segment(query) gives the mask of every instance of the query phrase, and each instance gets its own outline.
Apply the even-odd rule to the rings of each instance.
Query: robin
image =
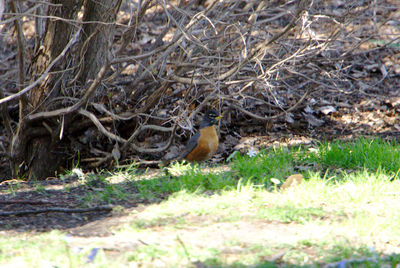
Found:
[[[215,126],[221,117],[217,111],[212,108],[205,113],[201,123],[200,128],[189,140],[186,147],[184,152],[180,158],[181,159],[185,159],[190,162],[197,162],[204,161],[210,159],[217,150],[219,144],[219,140],[217,132]]]

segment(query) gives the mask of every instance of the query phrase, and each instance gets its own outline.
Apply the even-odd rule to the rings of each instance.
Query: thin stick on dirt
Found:
[[[48,204],[52,204],[54,203],[49,201],[45,201],[37,200],[39,201],[24,199],[19,199],[17,200],[0,200],[0,204],[22,204],[39,205]]]
[[[179,236],[178,235],[176,239],[182,247],[186,256],[187,257],[190,262],[191,260],[191,258],[189,252],[186,247],[185,245]]]
[[[111,211],[113,208],[113,206],[107,205],[103,206],[100,206],[88,208],[71,208],[53,207],[41,209],[33,210],[10,211],[8,212],[0,212],[0,216],[20,216],[32,214],[37,214],[53,212],[70,213],[83,213],[97,211]]]

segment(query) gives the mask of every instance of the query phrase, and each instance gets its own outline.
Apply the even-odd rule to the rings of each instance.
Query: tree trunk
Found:
[[[65,150],[60,147],[67,145],[67,141],[60,139],[61,122],[65,122],[64,129],[68,127],[67,123],[72,118],[70,113],[63,118],[55,118],[31,122],[22,116],[11,145],[11,156],[14,166],[13,175],[30,179],[43,179],[55,175],[61,164],[66,162]],[[84,60],[76,59],[77,64],[66,56],[51,69],[52,73],[46,76],[42,83],[30,91],[29,100],[29,109],[23,115],[50,110],[49,105],[55,97],[59,97],[64,85],[71,81],[76,77],[82,82],[83,88],[77,91],[82,96],[84,92],[87,79],[93,79],[104,63],[105,57],[108,53],[113,36],[111,26],[107,24],[87,23],[83,27],[81,50],[86,52],[79,55],[85,55]],[[62,18],[66,20],[51,19],[47,20],[43,43],[31,64],[32,68],[32,79],[36,80],[64,49],[77,29],[76,24],[69,21],[75,19],[82,5],[82,1],[70,0],[53,0],[52,3],[59,6],[49,6],[48,15]],[[98,21],[110,22],[114,20],[119,9],[120,1],[106,0],[100,1],[86,0],[84,20],[93,22]],[[63,71],[72,65],[80,66],[72,71]],[[117,2],[111,7],[113,2]]]
[[[57,97],[60,90],[60,83],[57,83],[60,73],[51,73],[40,84],[31,90],[28,99],[29,104],[26,112],[22,111],[19,124],[11,146],[11,155],[14,166],[13,175],[19,177],[41,179],[49,176],[53,176],[59,165],[62,160],[54,151],[56,145],[53,141],[54,136],[51,132],[56,131],[57,124],[49,120],[46,122],[38,122],[34,124],[27,122],[24,117],[29,113],[41,111],[45,110],[45,104]],[[48,20],[46,26],[43,43],[36,55],[31,64],[32,76],[32,80],[36,80],[46,69],[49,65],[62,51],[69,41],[72,32],[74,28],[73,24],[60,20]],[[68,19],[74,19],[78,10],[79,6],[74,0],[53,0],[53,4],[61,5],[61,7],[49,6],[48,11],[48,15]],[[65,59],[60,61],[53,67],[52,71],[59,71],[63,70],[66,63]],[[48,131],[43,131],[45,123],[48,127]]]
[[[114,27],[113,25],[86,23],[83,27],[83,43],[87,43],[87,47],[84,47],[85,51],[84,56],[84,64],[80,78],[82,85],[84,85],[95,77],[100,69],[104,64],[113,40],[113,31]],[[100,3],[96,0],[88,0],[85,5],[84,9],[86,10],[83,20],[86,21],[92,21],[111,22],[115,20],[117,12],[119,9],[120,1],[110,0],[104,0]],[[118,3],[113,5],[113,1]]]

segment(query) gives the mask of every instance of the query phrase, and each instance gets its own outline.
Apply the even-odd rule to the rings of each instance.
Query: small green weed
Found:
[[[283,222],[286,223],[294,222],[303,224],[317,219],[321,219],[327,214],[322,208],[314,207],[297,207],[292,205],[290,206],[280,206],[269,208],[268,207],[258,210],[258,217],[263,218],[270,220]]]
[[[147,261],[151,261],[155,259],[157,259],[168,254],[168,251],[158,246],[154,245],[144,245],[146,246],[141,246],[137,248],[132,252],[128,254],[127,259],[127,260],[131,262],[133,261],[140,262]]]
[[[43,185],[38,182],[35,181],[34,183],[35,185],[35,191],[36,191],[42,194],[46,194],[46,189]]]
[[[372,257],[374,253],[371,249],[364,245],[362,245],[359,247],[354,247],[350,242],[346,241],[339,241],[332,245],[331,247],[329,251],[328,251],[330,256],[325,259],[329,262],[332,262],[339,261],[343,259],[357,258],[364,257]],[[326,256],[326,252],[320,252],[320,254],[324,254]]]
[[[161,217],[153,218],[148,220],[142,219],[138,219],[134,221],[132,227],[139,230],[142,229],[146,229],[155,227],[166,226],[174,226],[179,229],[179,226],[183,226],[186,222],[184,218],[179,216],[177,217]]]
[[[15,196],[17,191],[22,188],[22,186],[21,182],[17,181],[19,182],[13,183],[15,182],[12,182],[8,184],[8,189],[6,190],[3,191],[6,192],[12,196]]]
[[[232,169],[238,173],[234,174],[239,177],[243,181],[242,183],[246,184],[246,181],[250,181],[255,184],[261,184],[265,186],[272,186],[271,178],[276,178],[281,181],[294,172],[294,160],[292,152],[284,148],[275,149],[264,150],[253,157],[249,157],[246,155],[236,154],[235,158],[232,164]]]
[[[127,185],[109,183],[107,177],[99,175],[95,176],[96,175],[88,175],[80,179],[81,181],[89,190],[85,195],[81,197],[81,202],[87,205],[89,204],[92,205],[96,203],[114,203],[120,201],[126,200],[132,193],[129,192],[130,188],[125,186]]]

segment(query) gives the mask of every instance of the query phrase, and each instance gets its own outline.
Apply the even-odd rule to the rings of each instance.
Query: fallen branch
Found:
[[[145,125],[141,126],[136,130],[122,147],[122,151],[123,151],[129,146],[130,146],[135,150],[141,153],[155,153],[165,151],[169,147],[172,142],[177,125],[176,123],[174,126],[169,128],[153,125]],[[150,129],[158,131],[167,132],[172,132],[170,139],[166,146],[159,148],[141,148],[135,145],[133,142],[140,132],[146,130],[146,129]]]
[[[49,204],[53,204],[53,202],[38,200],[39,201],[26,199],[19,199],[17,200],[0,200],[0,204],[23,204],[38,205]]]
[[[121,137],[110,132],[104,127],[94,114],[80,108],[79,113],[89,118],[97,128],[100,132],[109,138],[115,140],[119,142],[124,143],[127,141]]]
[[[140,153],[156,153],[165,151],[171,146],[177,125],[176,123],[174,126],[169,128],[153,125],[143,125],[138,128],[131,136],[121,147],[121,151],[124,152],[129,146],[136,151]],[[172,132],[170,137],[166,145],[160,148],[142,148],[138,146],[133,143],[134,140],[141,131],[146,130],[146,129],[150,129],[164,132],[168,132],[170,131]],[[109,153],[108,155],[92,165],[90,166],[94,167],[97,167],[111,160],[113,157],[112,153]]]
[[[10,211],[8,212],[0,212],[0,216],[20,216],[32,214],[37,214],[53,212],[70,213],[83,213],[97,211],[111,211],[114,207],[110,205],[103,205],[105,206],[100,206],[88,208],[71,208],[53,207],[35,210]]]

